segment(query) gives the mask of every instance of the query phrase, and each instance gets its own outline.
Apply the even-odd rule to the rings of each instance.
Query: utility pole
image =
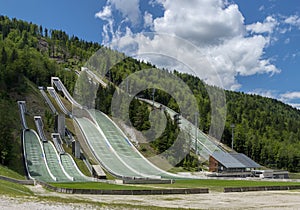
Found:
[[[127,74],[126,77],[126,93],[129,94],[129,86],[128,82],[129,82],[127,77],[129,76]]]
[[[195,112],[195,153],[197,156],[197,146],[198,132],[198,117],[199,113],[197,112]]]
[[[231,147],[233,151],[234,137],[234,131],[235,125],[233,124],[231,124],[232,132],[232,140],[231,138],[232,142],[231,140]]]
[[[154,107],[154,98],[155,92],[155,88],[153,88],[152,95],[153,105],[153,109]]]

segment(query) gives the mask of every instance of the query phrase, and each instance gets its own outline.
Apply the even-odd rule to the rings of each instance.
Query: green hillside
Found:
[[[70,92],[73,92],[76,79],[75,70],[79,70],[93,53],[100,49],[107,51],[109,56],[105,62],[110,62],[123,55],[103,47],[96,43],[80,40],[75,36],[69,36],[65,32],[57,30],[50,30],[37,25],[20,20],[0,16],[0,137],[0,163],[22,174],[24,170],[21,165],[20,121],[16,101],[34,97],[36,86],[49,86],[51,76],[59,76]],[[247,155],[262,165],[298,172],[300,171],[300,111],[293,108],[276,100],[254,95],[249,95],[239,92],[225,91],[227,104],[226,126],[222,138],[223,143],[230,145],[231,141],[231,124],[235,123],[235,136],[234,149]],[[211,113],[210,100],[206,91],[207,88],[218,88],[205,85],[201,80],[193,76],[176,72],[165,72],[164,74],[174,74],[182,79],[190,88],[196,97],[199,104],[199,127],[205,132],[209,131]],[[106,75],[108,80],[118,84],[129,74],[143,69],[155,67],[150,64],[137,61],[131,58],[126,58],[108,71]],[[144,130],[149,127],[148,115],[150,111],[148,106],[138,101],[134,100],[131,104],[130,118],[137,129]],[[178,132],[178,127],[169,120],[168,126],[163,135],[150,145],[157,152],[161,152],[172,144]],[[111,85],[105,89],[100,87],[97,94],[96,107],[109,115],[111,98],[115,91],[115,87]],[[172,97],[159,89],[156,93],[155,100],[178,111],[178,106]],[[152,99],[151,90],[146,90],[141,94],[147,98]],[[35,96],[33,104],[42,104],[40,97]],[[43,108],[40,114],[45,114],[47,109]],[[100,63],[106,68],[109,63]],[[185,97],[183,94],[183,102]],[[217,110],[221,112],[225,110]]]

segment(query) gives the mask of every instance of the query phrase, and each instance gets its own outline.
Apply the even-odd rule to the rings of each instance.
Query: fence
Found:
[[[259,191],[269,191],[286,190],[295,190],[300,189],[300,185],[294,185],[292,186],[269,186],[251,187],[240,187],[228,188],[224,188],[224,193],[231,192],[242,192]]]

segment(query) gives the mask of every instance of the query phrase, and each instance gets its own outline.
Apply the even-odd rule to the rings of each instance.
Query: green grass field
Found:
[[[290,178],[293,179],[300,179],[300,173],[289,173]]]
[[[33,192],[28,189],[27,187],[22,185],[9,182],[8,181],[0,180],[0,194],[4,195],[13,196],[29,196],[33,195]]]
[[[90,182],[86,183],[51,183],[52,187],[53,186],[64,188],[81,189],[89,189],[108,190],[140,190],[151,189],[155,188],[153,186],[143,185],[134,186],[130,185],[120,185],[104,183],[96,182]]]
[[[7,168],[7,167],[0,165],[0,175],[3,176],[4,176],[12,178],[21,180],[25,180],[25,177],[12,170]]]

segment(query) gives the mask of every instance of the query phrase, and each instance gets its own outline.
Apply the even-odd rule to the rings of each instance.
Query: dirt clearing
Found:
[[[137,209],[141,209],[146,206],[157,207],[168,208],[193,209],[300,209],[300,191],[270,191],[233,193],[228,193],[212,192],[208,194],[184,195],[158,195],[136,196],[96,195],[83,195],[63,194],[54,192],[50,192],[38,185],[36,186],[31,186],[30,188],[38,197],[22,198],[15,198],[3,196],[0,199],[0,205],[2,210],[13,209],[31,210],[36,209],[56,210],[61,209],[67,210],[72,209],[132,209],[135,205]],[[39,196],[52,197],[56,197],[55,201],[48,201],[44,199],[40,199]],[[75,202],[60,203],[59,199],[71,199]],[[102,207],[98,204],[109,204]],[[114,204],[113,207],[109,205]],[[127,207],[126,205],[131,205]]]

